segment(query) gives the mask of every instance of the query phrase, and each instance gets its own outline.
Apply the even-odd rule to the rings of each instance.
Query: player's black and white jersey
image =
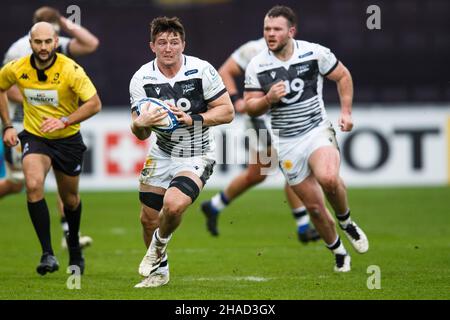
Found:
[[[305,41],[293,40],[294,44],[294,51],[292,57],[287,61],[281,61],[268,49],[263,51],[253,58],[246,70],[245,91],[260,91],[267,93],[274,84],[280,81],[285,81],[287,94],[280,102],[270,107],[272,130],[281,137],[290,137],[302,135],[310,131],[327,120],[322,94],[323,77],[332,72],[338,66],[338,61],[335,56],[329,49],[317,44]]]
[[[247,42],[234,51],[231,56],[234,60],[244,72],[247,68],[252,58],[265,49],[267,49],[267,45],[264,38],[261,38],[257,40],[252,40]]]
[[[30,39],[29,34],[17,40],[17,41],[12,44],[4,56],[3,65],[5,65],[11,61],[21,58],[28,55],[32,54],[32,51],[29,40]],[[9,102],[10,106],[11,117],[13,122],[20,123],[23,121],[23,109],[21,105],[17,103],[11,101]],[[69,55],[69,44],[72,39],[65,37],[59,37],[59,45],[56,51],[66,55]]]
[[[162,74],[157,66],[156,59],[142,66],[134,75],[130,83],[130,99],[132,111],[136,110],[137,102],[143,98],[150,97],[169,102],[188,114],[197,114],[207,112],[208,104],[223,95],[226,91],[223,81],[214,67],[206,61],[192,56],[182,55],[183,62],[181,68],[175,77],[169,79]],[[214,151],[215,147],[212,135],[208,127],[200,128],[181,124],[178,129],[171,133],[161,131],[156,128],[152,128],[157,138],[156,144],[163,152],[176,157],[191,157],[195,155],[205,154]]]

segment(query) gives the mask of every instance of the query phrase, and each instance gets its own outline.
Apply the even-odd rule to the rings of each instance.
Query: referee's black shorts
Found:
[[[29,154],[44,154],[50,157],[53,169],[64,173],[70,176],[79,176],[82,170],[83,155],[87,148],[84,143],[80,132],[77,133],[69,137],[58,139],[48,139],[34,135],[24,130],[19,135],[22,147],[22,159]]]

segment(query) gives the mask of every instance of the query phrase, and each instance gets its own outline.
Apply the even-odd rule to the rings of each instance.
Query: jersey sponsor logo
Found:
[[[20,79],[29,80],[29,78],[28,74],[24,73],[20,76]]]
[[[158,95],[160,94],[161,88],[159,87],[155,87],[155,90]]]
[[[301,75],[299,74],[304,73],[310,70],[310,69],[309,65],[301,65],[296,67],[297,73],[297,75]]]
[[[194,69],[186,71],[184,75],[187,76],[192,75],[198,73],[198,69]]]
[[[187,93],[192,91],[195,90],[195,84],[193,83],[188,83],[186,84],[182,84],[181,87],[183,91],[183,95],[187,94]]]
[[[301,59],[309,56],[313,54],[313,52],[311,51],[309,52],[308,52],[304,54],[298,56],[299,59]]]
[[[24,89],[24,93],[27,100],[30,105],[39,106],[47,106],[49,105],[54,107],[58,107],[59,103],[58,94],[57,90],[46,90],[28,89]]]
[[[143,76],[143,80],[148,80],[157,81],[157,78],[156,77],[148,76]]]
[[[270,71],[270,77],[271,75],[272,79],[275,79],[276,75],[276,71],[272,71],[271,73]]]
[[[272,61],[271,63],[262,63],[258,65],[260,66],[258,67],[263,68],[273,65]]]

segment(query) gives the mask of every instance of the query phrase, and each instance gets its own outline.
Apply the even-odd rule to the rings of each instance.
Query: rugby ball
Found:
[[[163,108],[163,109],[167,110],[167,116],[161,120],[161,124],[154,127],[160,131],[169,132],[174,131],[179,125],[177,118],[170,108],[168,104],[160,99],[154,98],[144,98],[139,100],[137,104],[137,114],[139,115],[142,113],[148,112],[151,108],[154,108],[158,106]]]

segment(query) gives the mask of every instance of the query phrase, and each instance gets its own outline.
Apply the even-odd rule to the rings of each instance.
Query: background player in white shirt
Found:
[[[206,223],[208,231],[214,236],[218,236],[219,232],[217,226],[219,213],[229,204],[242,194],[254,186],[262,182],[266,179],[267,175],[263,174],[262,168],[266,167],[270,167],[270,164],[262,164],[259,155],[260,152],[276,161],[276,157],[272,151],[268,120],[266,116],[252,117],[247,119],[248,127],[256,131],[258,136],[263,135],[266,131],[266,136],[262,139],[258,139],[257,145],[250,145],[250,151],[257,154],[250,159],[257,159],[248,164],[248,167],[232,180],[225,189],[218,193],[209,200],[202,203],[201,208],[207,219]],[[230,95],[236,111],[241,113],[245,113],[245,105],[244,100],[240,97],[235,78],[243,75],[251,59],[263,50],[267,50],[267,46],[263,37],[259,39],[247,42],[234,51],[221,67],[219,72]],[[310,227],[309,222],[309,217],[303,204],[286,182],[285,189],[286,196],[294,217],[297,223],[297,231],[298,239],[303,243],[318,240],[320,237],[316,230]],[[252,143],[252,138],[248,140]]]
[[[131,131],[140,139],[145,140],[154,132],[157,140],[152,143],[140,177],[141,222],[143,227],[144,241],[148,249],[139,267],[139,273],[146,278],[135,287],[156,287],[166,284],[169,280],[169,269],[166,250],[170,238],[180,224],[183,213],[195,200],[212,172],[214,164],[214,143],[209,127],[231,122],[234,117],[233,105],[218,72],[207,62],[194,57],[183,55],[185,44],[185,35],[184,28],[178,18],[158,17],[151,22],[151,37],[150,48],[156,54],[156,59],[142,66],[134,75],[130,83],[130,90],[132,113]],[[147,112],[139,113],[138,102],[145,97],[154,97],[173,104],[172,109],[182,126],[173,132],[164,132],[154,127],[165,115],[166,111],[156,107]]]
[[[57,9],[45,6],[36,10],[33,15],[33,24],[40,22],[50,22],[58,33],[62,30],[72,38],[59,36],[59,45],[56,51],[70,57],[77,57],[93,53],[97,48],[99,44],[99,40],[90,32],[86,28],[75,24],[61,15]],[[21,146],[19,145],[13,148],[9,148],[5,146],[5,160],[7,172],[6,178],[0,180],[0,198],[12,194],[21,192],[24,187],[24,177],[21,159],[22,155]],[[19,133],[23,128],[23,110],[22,105],[23,97],[15,84],[7,92],[12,121]],[[25,35],[12,44],[5,55],[2,65],[5,65],[11,61],[32,54],[29,35]],[[61,222],[64,235],[62,241],[62,247],[67,248],[68,225],[64,215],[62,202],[58,195],[58,211],[61,217]],[[80,243],[81,247],[89,246],[92,242],[92,238],[85,235],[80,237]]]
[[[317,44],[294,40],[296,20],[295,14],[290,8],[283,6],[274,6],[266,15],[264,21],[264,37],[269,49],[258,54],[250,63],[246,71],[246,80],[244,98],[248,115],[259,116],[271,110],[272,135],[279,158],[280,166],[286,179],[294,191],[304,202],[318,231],[330,250],[335,254],[336,262],[334,270],[338,272],[351,271],[350,258],[337,233],[334,220],[326,207],[322,189],[334,210],[340,226],[357,252],[362,253],[368,251],[368,240],[363,231],[351,220],[345,184],[339,175],[340,158],[334,130],[327,117],[322,98],[322,88],[323,76],[336,82],[341,104],[341,114],[339,120],[339,125],[342,131],[350,131],[353,126],[351,114],[353,94],[353,86],[351,76],[346,67],[326,48]]]

